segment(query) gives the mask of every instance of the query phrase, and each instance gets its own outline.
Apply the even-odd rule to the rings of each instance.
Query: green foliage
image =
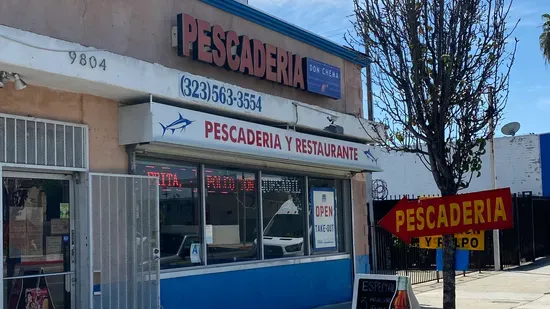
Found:
[[[539,42],[541,50],[545,59],[546,63],[550,63],[550,14],[544,14],[543,13],[542,18],[544,22],[542,26],[543,29],[541,34],[539,38]]]

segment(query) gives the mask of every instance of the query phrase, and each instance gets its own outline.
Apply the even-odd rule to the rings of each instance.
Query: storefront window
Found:
[[[137,170],[140,174],[159,178],[159,195],[160,245],[161,256],[160,263],[161,269],[195,266],[203,264],[200,255],[200,207],[198,189],[197,167],[192,165],[173,165],[162,163],[145,162],[137,164]]]
[[[262,177],[262,196],[263,216],[264,234],[263,238],[264,254],[265,259],[298,256],[304,255],[303,241],[304,233],[304,227],[303,186],[303,177],[296,177],[269,175],[264,174]]]
[[[312,231],[310,236],[311,254],[318,254],[340,252],[345,250],[343,227],[343,213],[341,209],[342,201],[342,181],[331,179],[309,178],[308,184],[310,211],[310,227]]]
[[[257,259],[257,250],[255,250],[254,245],[258,232],[257,228],[258,224],[257,218],[258,214],[256,199],[255,174],[231,170],[208,168],[205,169],[206,203],[206,232],[205,239],[207,243],[207,264],[215,264],[254,260]]]
[[[315,178],[308,177],[307,192],[304,185],[306,177],[262,173],[261,181],[263,225],[259,231],[256,175],[255,171],[246,172],[237,170],[204,166],[204,214],[201,203],[199,173],[199,166],[190,164],[171,164],[154,161],[141,161],[136,165],[138,174],[159,178],[159,201],[161,269],[167,269],[258,260],[259,254],[257,237],[263,235],[263,247],[264,259],[271,259],[321,254],[329,254],[345,251],[342,180]],[[309,237],[309,248],[305,247],[304,237]],[[203,213],[205,217],[205,225],[201,225]],[[206,255],[201,251],[206,243]]]

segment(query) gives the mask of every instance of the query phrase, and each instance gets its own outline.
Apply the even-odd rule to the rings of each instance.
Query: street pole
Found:
[[[370,252],[372,264],[371,267],[374,271],[378,270],[377,240],[376,235],[377,230],[376,227],[376,223],[374,217],[374,212],[373,184],[372,173],[366,173],[367,219],[367,232],[370,239]],[[365,55],[369,60],[366,69],[366,79],[367,101],[367,119],[370,121],[374,121],[373,105],[373,101],[372,78],[370,57],[368,47],[368,36],[367,34],[368,26],[365,21],[363,26],[364,32],[363,40],[365,49]],[[360,19],[357,15],[357,20],[359,23]]]
[[[495,161],[494,132],[495,134],[494,119],[491,117],[489,124],[490,140],[490,156],[491,174],[492,188],[495,189],[497,188],[496,180]],[[494,262],[494,267],[496,271],[501,270],[500,247],[500,230],[493,230],[493,240]],[[489,92],[488,95],[489,104],[492,108],[494,105],[493,87],[491,85],[488,89]]]
[[[371,68],[371,64],[370,61],[366,67],[367,99],[367,105],[368,111],[367,109],[368,115],[367,114],[368,120],[372,121],[374,120],[373,103],[373,97]],[[368,57],[369,57],[369,53],[366,45],[367,41],[365,39],[365,52],[367,56]]]
[[[372,77],[370,55],[368,48],[368,41],[369,43],[368,34],[368,26],[366,22],[367,21],[363,21],[363,40],[365,51],[366,58],[368,59],[368,63],[366,67],[366,79],[367,101],[367,119],[370,121],[374,121],[373,102]],[[357,13],[356,13],[357,22],[360,22],[361,19]],[[357,7],[355,11],[357,12]]]

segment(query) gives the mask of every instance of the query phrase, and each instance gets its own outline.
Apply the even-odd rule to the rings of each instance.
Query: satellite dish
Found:
[[[502,127],[501,131],[504,135],[513,136],[519,131],[520,127],[520,123],[518,122],[512,122],[507,124]]]

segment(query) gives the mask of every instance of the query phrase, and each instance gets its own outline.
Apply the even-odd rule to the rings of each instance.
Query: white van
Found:
[[[301,212],[290,197],[279,209],[271,219],[264,230],[263,242],[264,248],[264,258],[270,258],[299,256],[304,254],[303,245],[303,218]],[[254,241],[254,245],[256,246],[256,241]]]

